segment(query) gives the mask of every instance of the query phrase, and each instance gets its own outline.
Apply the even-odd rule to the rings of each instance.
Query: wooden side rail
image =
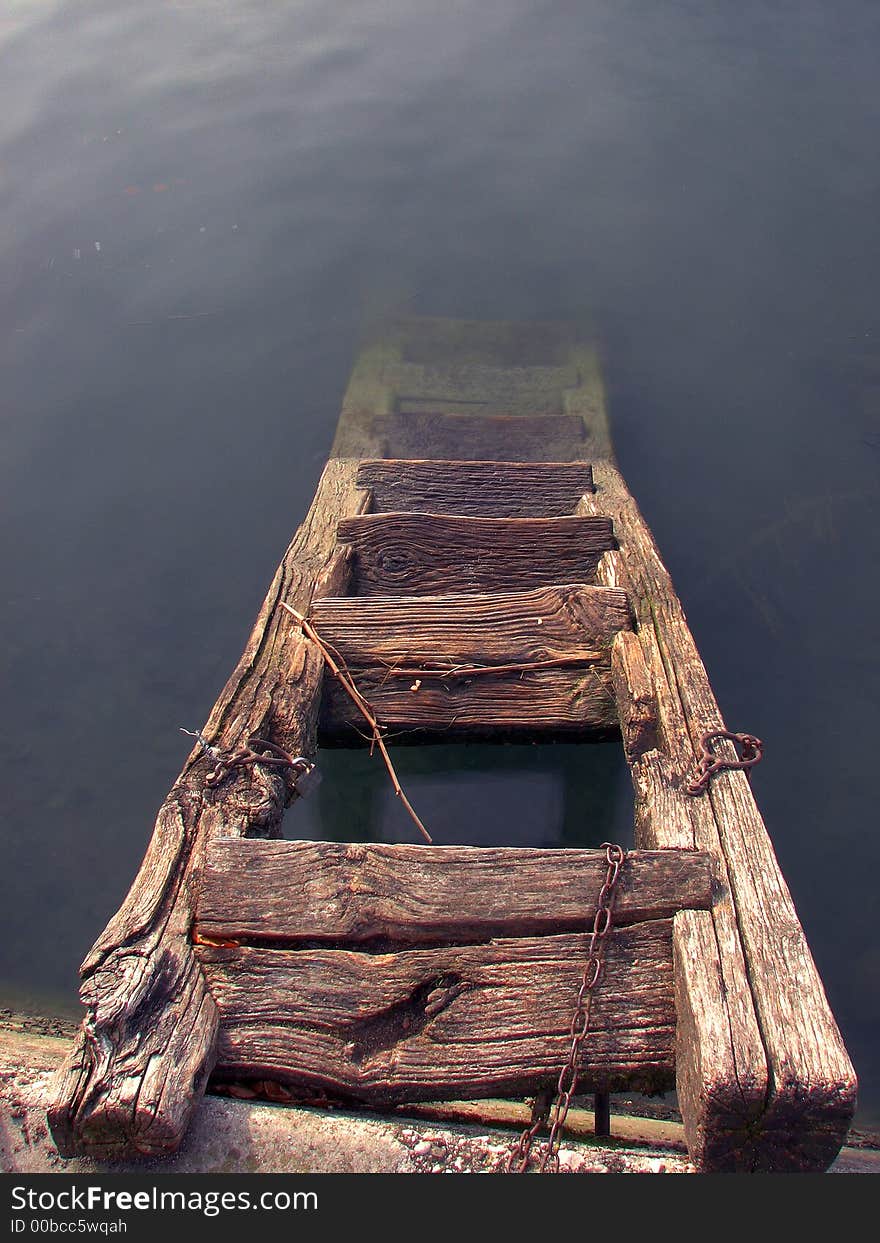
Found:
[[[606,553],[598,567],[599,582],[627,590],[636,615],[640,657],[628,637],[615,640],[620,712],[635,791],[637,843],[647,848],[694,848],[711,852],[717,867],[717,896],[710,912],[683,912],[675,917],[674,949],[678,1022],[677,1061],[678,1096],[691,1156],[702,1168],[736,1170],[817,1170],[827,1168],[841,1147],[854,1111],[857,1081],[748,781],[743,771],[719,773],[707,794],[693,799],[685,791],[697,772],[702,734],[725,727],[683,612],[655,544],[625,483],[611,464],[595,462],[596,492],[582,498],[581,512],[611,516],[620,550]]]

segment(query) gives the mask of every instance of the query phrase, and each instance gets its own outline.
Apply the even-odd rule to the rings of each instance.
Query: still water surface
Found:
[[[361,329],[385,310],[498,318],[591,318],[604,349],[618,459],[668,559],[728,723],[765,739],[767,758],[754,779],[757,794],[862,1082],[862,1120],[880,1118],[880,953],[872,911],[880,858],[876,828],[878,473],[880,469],[880,251],[877,226],[880,179],[880,8],[873,1],[741,3],[634,0],[239,1],[171,0],[161,5],[7,0],[0,15],[0,366],[2,373],[3,790],[5,869],[0,968],[6,1004],[72,1007],[78,961],[121,898],[139,862],[157,809],[188,748],[177,727],[201,724],[236,658],[278,559],[314,491]],[[586,774],[563,748],[413,751],[401,762],[417,806],[435,808],[443,840],[564,843],[624,833],[632,805],[615,749],[595,748]],[[400,836],[379,771],[339,751],[309,815],[319,834]]]

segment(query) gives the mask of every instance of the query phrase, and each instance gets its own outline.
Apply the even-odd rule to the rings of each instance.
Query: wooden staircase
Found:
[[[677,597],[645,523],[613,463],[596,357],[563,329],[409,320],[361,354],[346,396],[334,448],[308,516],[285,555],[247,646],[203,732],[222,755],[255,736],[309,757],[323,744],[360,744],[364,719],[325,668],[323,654],[284,606],[303,614],[348,671],[390,737],[412,741],[621,738],[634,781],[637,849],[627,857],[601,990],[595,996],[580,1083],[581,1091],[677,1089],[691,1157],[701,1169],[820,1169],[831,1163],[855,1106],[855,1078],[745,774],[725,771],[702,798],[688,796],[703,733],[723,724]],[[283,1099],[334,1100],[382,1108],[417,1100],[542,1093],[552,1086],[568,1053],[568,1030],[604,865],[603,852],[280,841],[283,809],[297,797],[295,773],[257,765],[234,771],[215,788],[205,781],[215,761],[196,748],[162,808],[145,863],[126,901],[85,962],[82,995],[89,1012],[49,1116],[61,1151],[164,1153],[178,1145],[208,1077]]]
[[[219,841],[210,847],[196,914],[196,951],[222,1019],[216,1077],[237,1082],[270,1079],[300,1099],[328,1096],[381,1108],[415,1100],[535,1093],[551,1087],[568,1053],[568,1026],[583,967],[584,937],[604,875],[604,852]],[[574,512],[593,486],[590,465],[392,460],[362,461],[354,481],[370,495],[364,513],[337,523],[338,552],[350,594],[313,598],[308,620],[341,661],[396,744],[403,740],[608,737],[619,732],[610,661],[614,636],[633,625],[626,592],[596,583],[599,557],[615,546],[611,519]],[[661,1090],[674,1086],[673,914],[687,906],[706,908],[711,904],[711,860],[695,852],[638,852],[632,857],[601,994],[594,1007],[584,1091]],[[337,681],[325,675],[318,724],[318,742],[362,743],[365,721]]]

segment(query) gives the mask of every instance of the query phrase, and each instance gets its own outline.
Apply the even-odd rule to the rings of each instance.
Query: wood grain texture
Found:
[[[646,751],[654,749],[658,746],[658,714],[653,682],[638,635],[630,630],[621,630],[614,638],[611,657],[612,681],[625,753],[631,762]]]
[[[742,771],[719,774],[707,796],[691,800],[682,789],[696,772],[701,734],[725,726],[677,596],[648,529],[619,474],[605,462],[594,465],[597,495],[581,501],[582,510],[612,515],[620,548],[599,566],[601,581],[628,589],[641,625],[638,632],[657,693],[662,749],[644,754],[633,766],[642,845],[695,845],[716,855],[719,883],[711,930],[699,917],[680,917],[676,929],[676,954],[694,1040],[679,1043],[679,1093],[693,1155],[710,1168],[775,1169],[826,1169],[841,1146],[855,1106],[856,1079],[749,784]],[[718,1047],[718,1033],[727,1033],[723,1050]],[[713,938],[718,958],[710,954]]]
[[[338,529],[339,541],[351,543],[356,554],[352,592],[359,595],[416,595],[532,588],[551,582],[592,582],[600,553],[614,546],[610,520],[602,517],[516,518],[483,518],[407,513],[380,513],[342,521]]]
[[[582,494],[593,491],[592,471],[589,463],[553,463],[379,460],[361,462],[358,472],[358,484],[373,490],[375,512],[391,511],[454,514],[481,517],[558,517],[572,514]]]
[[[608,664],[611,642],[618,630],[631,626],[630,604],[624,591],[563,582],[530,590],[436,596],[354,598],[327,598],[313,602],[309,617],[321,637],[335,647],[351,669],[379,665],[390,667],[397,665],[422,669],[446,669],[464,665],[501,664],[563,658],[590,663],[602,658]]]
[[[216,1074],[230,1079],[271,1078],[297,1086],[304,1094],[324,1092],[333,1097],[379,1106],[424,1099],[467,1098],[532,1092],[555,1081],[568,1050],[571,1012],[582,974],[587,937],[583,934],[496,940],[481,944],[373,954],[337,949],[195,948],[223,1018]],[[657,920],[617,930],[609,947],[602,989],[596,995],[584,1057],[583,1087],[662,1089],[672,1083],[675,1017],[672,993],[671,922]]]
[[[48,1116],[53,1136],[61,1154],[89,1153],[102,1159],[169,1152],[179,1144],[214,1063],[218,1014],[188,940],[205,842],[216,836],[278,835],[283,809],[295,794],[290,784],[272,770],[241,769],[215,790],[205,787],[205,777],[214,764],[195,749],[159,812],[143,864],[126,898],[83,963],[81,997],[88,1013],[63,1069]],[[367,497],[355,487],[356,463],[336,460],[327,465],[310,512],[282,560],[237,667],[217,701],[203,732],[211,743],[229,752],[256,733],[302,754],[313,750],[322,666],[320,655],[302,638],[278,603],[284,599],[305,610],[335,545],[335,526],[340,512],[360,513]],[[340,591],[344,566],[338,558],[327,575],[326,586]]]
[[[504,741],[541,737],[543,741],[611,739],[619,733],[618,719],[609,669],[598,666],[538,670],[525,673],[511,672],[496,676],[424,681],[415,693],[409,688],[416,683],[403,682],[372,670],[358,672],[356,683],[382,725],[393,731],[395,742]],[[320,715],[320,738],[322,745],[360,746],[365,743],[363,718],[340,687],[329,677],[325,682]]]
[[[381,941],[407,945],[423,942],[458,942],[579,931],[591,925],[606,868],[605,851],[421,846],[293,841],[259,842],[221,839],[209,845],[196,914],[196,933],[202,937],[252,944],[322,942],[343,945]],[[708,909],[712,900],[712,863],[709,856],[692,852],[630,852],[619,883],[614,913],[615,928],[649,920],[671,918],[679,909]]]
[[[538,732],[555,736],[608,737],[617,733],[617,717],[608,666],[611,640],[619,628],[630,624],[629,604],[623,592],[573,584],[540,588],[532,591],[471,595],[327,599],[313,604],[311,619],[319,634],[339,652],[383,726],[447,739],[519,735]],[[362,717],[342,688],[329,677],[325,682],[320,722],[322,741],[358,741],[363,733]],[[518,668],[521,664],[553,665],[558,667]]]

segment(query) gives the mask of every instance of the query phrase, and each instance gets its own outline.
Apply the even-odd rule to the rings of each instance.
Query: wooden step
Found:
[[[591,925],[606,870],[605,851],[589,849],[494,848],[228,839],[220,838],[208,846],[197,904],[195,938],[253,945],[293,946],[317,942],[351,947],[380,942],[402,946],[577,932]],[[633,851],[619,886],[614,907],[614,927],[672,917],[679,909],[708,909],[712,902],[712,873],[710,857],[694,851]]]
[[[357,474],[358,486],[372,490],[374,512],[393,511],[504,517],[555,517],[572,515],[582,495],[593,491],[592,466],[588,463],[484,462],[385,459],[362,461]]]
[[[351,591],[359,596],[416,595],[531,588],[550,582],[592,582],[602,553],[614,547],[611,520],[601,517],[495,518],[395,512],[366,514],[340,522],[336,531],[340,542],[352,544],[355,556]]]
[[[552,413],[524,415],[489,413],[447,412],[433,403],[433,409],[376,416],[370,423],[370,438],[387,458],[410,459],[556,461],[580,460],[588,456],[589,442],[582,416]]]
[[[193,947],[220,1015],[214,1081],[270,1080],[283,1083],[307,1101],[315,1096],[384,1107],[412,1101],[527,1095],[554,1083],[570,1051],[569,1025],[584,966],[586,936],[572,934],[549,937],[498,939],[478,945],[454,945],[381,954],[334,948],[277,949]],[[579,1079],[581,1090],[668,1091],[674,1083],[676,1018],[672,984],[671,920],[654,920],[618,930],[608,951],[601,990],[590,1014],[589,1062]]]
[[[216,1078],[271,1078],[306,1096],[315,1091],[380,1106],[423,1099],[530,1093],[556,1079],[570,1047],[569,1025],[584,966],[587,935],[605,868],[604,852],[218,841],[211,845],[195,925],[194,949],[221,1015]],[[704,909],[712,898],[710,861],[697,853],[630,855],[622,878],[601,988],[594,1000],[582,1087],[663,1089],[673,1081],[675,1026],[671,946],[673,913],[691,904]]]
[[[610,647],[615,633],[631,625],[627,595],[615,589],[576,584],[546,587],[529,591],[414,597],[329,598],[313,602],[311,619],[321,637],[338,651],[382,725],[438,735],[443,738],[543,732],[589,737],[614,735],[619,729],[611,678]],[[319,724],[323,740],[350,739],[351,731],[363,732],[363,718],[337,682],[326,677]]]

